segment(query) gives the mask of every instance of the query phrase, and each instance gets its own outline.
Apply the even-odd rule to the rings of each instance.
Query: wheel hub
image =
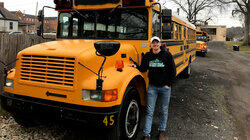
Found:
[[[139,116],[139,108],[138,103],[134,100],[132,100],[129,105],[128,108],[126,115],[125,124],[126,133],[129,138],[133,137],[136,131],[138,126]]]

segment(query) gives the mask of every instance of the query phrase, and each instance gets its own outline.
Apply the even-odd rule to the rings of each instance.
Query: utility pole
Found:
[[[38,6],[38,2],[37,0],[36,7],[35,16],[37,16]]]

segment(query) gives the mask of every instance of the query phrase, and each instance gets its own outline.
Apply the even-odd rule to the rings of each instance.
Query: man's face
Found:
[[[159,41],[155,40],[150,44],[151,47],[154,51],[158,51],[160,49],[161,43]]]

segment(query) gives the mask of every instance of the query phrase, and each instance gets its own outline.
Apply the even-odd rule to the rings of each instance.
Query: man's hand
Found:
[[[137,66],[134,64],[131,64],[127,66],[132,67],[136,68]]]
[[[165,88],[169,89],[170,87],[166,85],[165,84]]]

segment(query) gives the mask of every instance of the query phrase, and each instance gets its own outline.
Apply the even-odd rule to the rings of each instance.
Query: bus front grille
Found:
[[[23,55],[21,59],[21,71],[20,76],[21,80],[30,81],[41,83],[46,83],[59,85],[68,86],[72,87],[74,82],[74,72],[75,58],[67,57],[44,56],[35,55]]]

